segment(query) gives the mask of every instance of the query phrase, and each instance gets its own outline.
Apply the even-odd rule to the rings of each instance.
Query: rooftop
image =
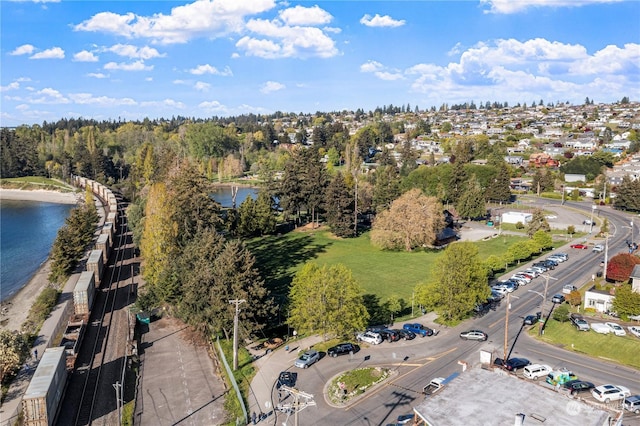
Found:
[[[590,404],[557,392],[543,383],[536,383],[517,378],[500,370],[491,371],[475,366],[463,373],[440,391],[414,407],[414,411],[430,426],[449,425],[513,425],[517,414],[525,414],[523,425],[585,426],[600,426],[609,424],[609,419],[616,419],[620,413]]]

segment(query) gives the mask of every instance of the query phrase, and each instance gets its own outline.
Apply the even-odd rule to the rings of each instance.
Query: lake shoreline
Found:
[[[22,325],[26,320],[29,312],[42,290],[49,285],[48,277],[51,267],[51,262],[48,257],[41,265],[27,283],[11,296],[0,304],[0,328],[16,331],[19,331]],[[45,190],[21,190],[0,188],[0,201],[5,200],[28,201],[36,201],[60,204],[77,204],[78,201],[77,194],[71,193],[67,193]]]

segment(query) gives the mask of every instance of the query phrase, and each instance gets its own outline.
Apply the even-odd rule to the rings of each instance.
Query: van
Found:
[[[524,377],[529,379],[536,380],[539,378],[547,376],[548,374],[552,372],[552,368],[549,365],[535,364],[524,367],[523,372]]]

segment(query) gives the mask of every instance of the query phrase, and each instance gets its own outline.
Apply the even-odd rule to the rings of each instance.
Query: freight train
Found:
[[[22,399],[23,424],[29,426],[53,426],[65,390],[68,374],[73,368],[91,312],[97,289],[100,287],[103,273],[112,251],[119,219],[117,198],[109,188],[95,181],[78,176],[72,176],[72,183],[77,187],[83,189],[89,187],[94,195],[101,201],[105,209],[105,221],[101,228],[100,234],[96,237],[94,249],[90,251],[85,265],[86,270],[79,274],[75,274],[68,280],[77,280],[74,287],[72,300],[68,300],[62,311],[68,313],[61,319],[61,327],[66,327],[62,333],[62,340],[59,346],[46,349]]]

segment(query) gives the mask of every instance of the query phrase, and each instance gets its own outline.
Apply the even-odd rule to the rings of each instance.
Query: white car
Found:
[[[619,325],[615,323],[611,322],[606,322],[605,325],[609,327],[613,333],[617,336],[625,336],[626,334],[625,330]]]
[[[524,367],[523,372],[523,376],[529,379],[536,380],[539,378],[548,376],[553,370],[550,366],[542,364],[533,364],[528,366]]]
[[[523,271],[523,272],[534,277],[535,278],[540,275],[540,273],[532,269],[527,269]]]
[[[604,385],[598,386],[591,391],[593,397],[598,401],[607,403],[623,399],[626,397],[632,395],[629,389],[623,386],[617,386],[608,384]]]
[[[640,338],[640,327],[638,326],[629,326],[628,329],[629,330],[631,334],[635,335],[635,336]]]
[[[513,278],[525,281],[526,283],[530,283],[532,279],[522,274],[515,274],[510,278],[514,279]]]
[[[556,263],[561,263],[566,261],[567,259],[564,257],[560,255],[552,255],[547,258],[548,259],[558,262]]]
[[[598,244],[593,247],[592,251],[595,252],[599,253],[604,251],[604,246],[600,244]]]
[[[367,332],[360,333],[356,336],[357,340],[370,344],[376,345],[381,343],[382,342],[382,338],[380,334],[369,331],[365,331]]]
[[[499,294],[503,296],[508,292],[508,288],[505,286],[501,285],[497,285],[492,287],[492,290]]]
[[[612,331],[610,327],[603,323],[591,323],[590,325],[591,329],[597,333],[604,334],[608,334]]]

